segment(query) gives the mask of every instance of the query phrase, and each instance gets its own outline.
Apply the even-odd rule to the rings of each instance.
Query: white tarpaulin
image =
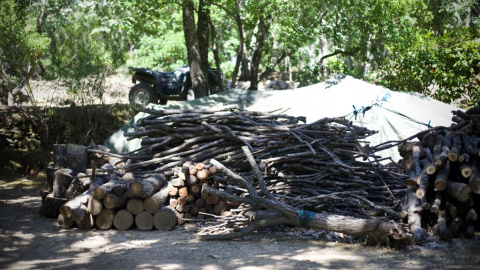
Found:
[[[289,90],[261,91],[238,90],[232,89],[218,94],[195,100],[177,103],[164,106],[151,104],[148,106],[158,109],[182,109],[209,108],[219,105],[239,104],[244,105],[246,109],[254,111],[270,111],[280,109],[283,113],[294,116],[305,116],[308,124],[324,117],[345,117],[357,124],[379,132],[367,138],[373,146],[387,141],[402,140],[428,128],[428,126],[451,126],[452,109],[457,111],[457,107],[443,103],[416,93],[396,92],[347,76],[339,76],[333,79],[317,84],[306,87]],[[132,131],[132,125],[147,115],[143,113],[139,113],[127,124],[106,140],[104,144],[116,153],[126,153],[140,148],[140,139],[128,141],[122,134],[126,131]],[[379,153],[385,157],[389,156],[396,161],[400,158],[395,148]],[[362,107],[367,110],[363,114]]]

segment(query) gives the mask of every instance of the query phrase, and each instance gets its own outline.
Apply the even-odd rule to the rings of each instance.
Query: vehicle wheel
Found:
[[[149,104],[150,103],[157,103],[158,99],[158,97],[153,88],[151,85],[144,83],[140,83],[132,87],[129,93],[129,100],[132,105],[139,106],[145,106]]]
[[[193,89],[191,88],[187,90],[187,92],[186,99],[189,100],[194,100],[195,98],[195,94]]]

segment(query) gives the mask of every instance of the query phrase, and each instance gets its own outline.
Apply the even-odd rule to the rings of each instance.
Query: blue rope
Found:
[[[315,213],[314,212],[301,210],[299,213],[299,215],[297,218],[297,222],[300,227],[303,227],[310,228],[311,221]]]

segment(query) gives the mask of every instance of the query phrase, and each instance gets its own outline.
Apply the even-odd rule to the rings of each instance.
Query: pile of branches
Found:
[[[405,237],[403,229],[391,220],[399,220],[400,199],[404,197],[406,189],[405,176],[395,172],[380,163],[381,159],[374,154],[380,149],[368,146],[364,140],[376,132],[355,125],[342,118],[326,118],[305,125],[305,118],[278,114],[243,110],[237,106],[228,106],[216,109],[172,110],[155,110],[143,108],[143,112],[151,114],[135,125],[135,131],[124,133],[128,140],[141,139],[141,148],[122,157],[128,160],[125,165],[114,169],[132,173],[136,177],[146,177],[155,173],[162,173],[167,177],[176,178],[180,168],[185,162],[211,164],[218,168],[222,174],[215,176],[218,186],[202,185],[202,192],[215,195],[228,201],[243,204],[246,211],[236,211],[236,217],[250,220],[249,225],[231,228],[226,231],[243,230],[240,235],[233,232],[219,238],[229,239],[242,235],[260,227],[276,224],[288,224],[344,232],[353,235],[371,236],[372,241],[383,241],[390,236],[401,238]],[[223,230],[227,227],[215,226]]]
[[[407,141],[399,145],[399,151],[403,158],[402,162],[409,174],[407,181],[409,187],[401,216],[408,219],[408,223],[416,241],[423,241],[429,232],[443,239],[462,236],[473,237],[476,231],[480,231],[480,223],[478,219],[480,207],[480,103],[476,106],[467,111],[453,111],[453,124],[449,127],[436,127],[420,133],[414,136],[420,141]]]

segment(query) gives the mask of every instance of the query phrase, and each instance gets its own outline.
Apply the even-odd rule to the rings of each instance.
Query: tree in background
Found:
[[[49,39],[36,31],[36,26],[32,17],[28,12],[29,1],[21,1],[5,0],[0,6],[0,104],[14,105],[14,103],[20,103],[27,98],[21,90],[24,86],[27,86],[27,95],[32,97],[29,85],[29,81],[34,73],[34,69],[49,44]]]

